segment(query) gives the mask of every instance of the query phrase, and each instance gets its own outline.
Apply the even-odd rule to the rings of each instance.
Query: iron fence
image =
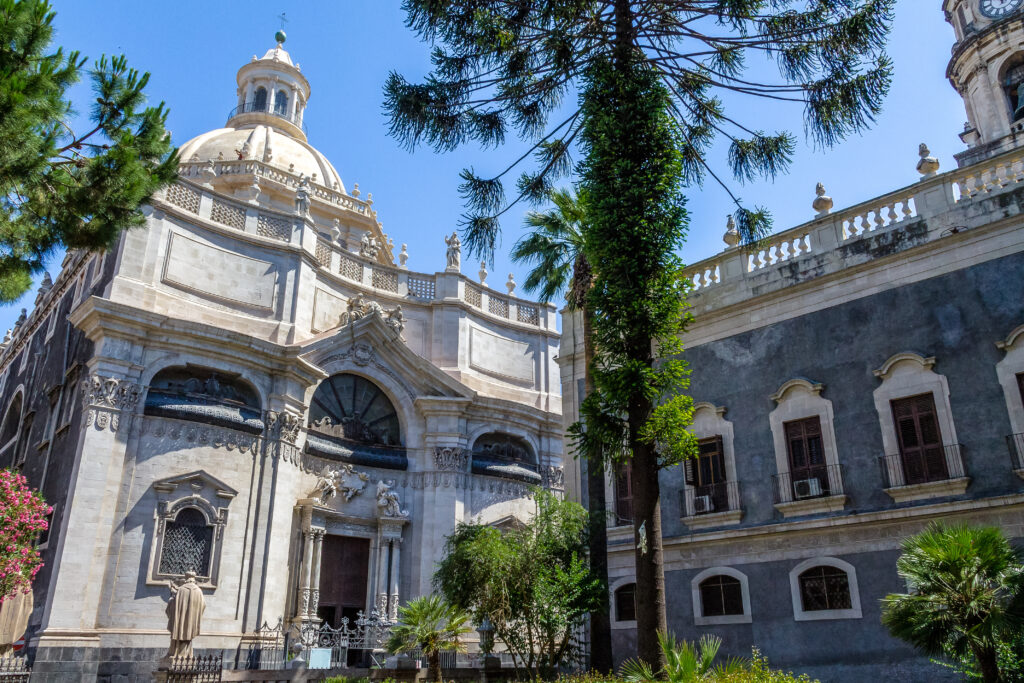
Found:
[[[28,683],[31,675],[31,670],[28,666],[26,658],[22,656],[2,656],[0,659],[0,683]]]
[[[167,670],[167,683],[221,683],[223,664],[221,655],[204,656],[178,657],[172,658]]]

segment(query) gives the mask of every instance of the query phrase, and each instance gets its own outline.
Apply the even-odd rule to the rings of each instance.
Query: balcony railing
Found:
[[[682,508],[684,515],[688,517],[740,510],[740,499],[738,483],[729,481],[702,486],[690,487],[682,491]]]
[[[1007,442],[1012,461],[1012,466],[1014,470],[1024,470],[1024,433],[1020,433],[1010,435],[1006,437]]]
[[[809,499],[826,497],[843,494],[843,484],[842,465],[818,465],[773,475],[774,504],[795,502]]]
[[[261,104],[251,101],[238,106],[231,110],[228,117],[229,120],[237,115],[251,113],[261,113],[268,114],[286,121],[298,127],[308,135],[308,129],[297,112],[294,114],[277,110],[272,106],[268,104]]]
[[[880,456],[879,461],[886,489],[960,479],[966,476],[962,455],[964,447],[960,444],[948,444],[950,445],[928,447],[905,453]]]

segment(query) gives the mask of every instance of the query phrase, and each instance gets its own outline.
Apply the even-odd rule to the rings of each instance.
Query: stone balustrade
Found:
[[[725,283],[737,283],[811,255],[827,260],[830,255],[881,232],[901,230],[920,219],[933,218],[965,203],[995,193],[1005,191],[1024,181],[1024,150],[1016,150],[980,164],[924,178],[915,184],[844,209],[824,213],[797,227],[774,234],[751,246],[731,246],[715,256],[700,261],[686,268],[682,274],[696,294],[712,296],[714,289]],[[942,235],[937,232],[930,239],[936,239]]]
[[[209,164],[193,163],[182,166],[186,180],[169,186],[161,193],[163,201],[185,212],[210,221],[217,225],[296,246],[307,244],[301,234],[305,225],[312,225],[315,235],[308,247],[315,264],[331,275],[391,295],[416,299],[420,303],[450,299],[455,289],[439,286],[438,278],[453,278],[464,284],[456,287],[459,293],[457,298],[465,302],[483,316],[514,324],[551,329],[555,327],[554,306],[500,294],[483,285],[476,284],[463,274],[446,272],[433,274],[414,272],[402,267],[386,265],[347,249],[332,240],[326,233],[330,228],[295,215],[268,209],[253,204],[217,195],[194,183],[202,181],[202,170],[210,168]],[[213,162],[217,174],[225,172],[254,173],[262,168],[280,176],[291,185],[297,185],[298,179],[260,162],[245,160],[229,162]],[[335,201],[339,195],[367,207],[368,203],[311,185],[318,192],[322,190],[330,195],[329,200]]]

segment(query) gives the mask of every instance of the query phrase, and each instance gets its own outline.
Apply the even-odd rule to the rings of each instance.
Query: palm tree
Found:
[[[963,525],[948,526],[935,522],[922,532],[905,540],[903,544],[903,553],[897,562],[897,571],[910,587],[910,593],[888,595],[883,601],[882,620],[891,633],[931,655],[941,655],[945,648],[960,656],[974,656],[985,683],[997,683],[1003,679],[997,660],[997,644],[1024,625],[1024,568],[1020,552],[1012,548],[999,529],[991,527],[974,528]]]
[[[639,659],[629,660],[623,664],[620,673],[623,679],[629,683],[697,683],[703,681],[713,681],[740,672],[744,667],[746,662],[737,658],[731,658],[722,663],[714,664],[722,642],[719,637],[706,634],[701,637],[697,646],[687,641],[677,642],[673,635],[659,632],[658,637],[659,644],[665,656],[666,664],[664,670],[655,673],[646,661]]]
[[[435,595],[418,597],[400,608],[398,623],[392,628],[391,635],[387,645],[387,650],[396,654],[420,650],[428,660],[428,679],[437,683],[442,683],[440,656],[441,651],[466,651],[461,637],[471,632],[468,625],[469,617],[466,613]]]
[[[593,272],[584,250],[583,228],[586,223],[586,200],[568,189],[557,189],[548,194],[554,207],[546,212],[530,211],[524,221],[532,231],[517,242],[511,253],[512,261],[533,265],[523,285],[526,292],[535,293],[541,301],[548,302],[564,293],[569,311],[579,311],[582,317],[584,350],[584,396],[592,392],[590,369],[594,354],[591,316],[587,310],[586,299],[593,282]],[[605,470],[603,462],[587,461],[587,503],[590,520],[589,551],[591,566],[604,587],[608,586],[607,535],[605,487]],[[591,668],[606,674],[612,670],[610,617],[607,600],[603,606],[590,614],[591,640]]]

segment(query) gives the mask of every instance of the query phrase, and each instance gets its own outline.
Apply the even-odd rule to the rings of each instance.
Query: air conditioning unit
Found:
[[[708,495],[695,496],[694,503],[695,513],[698,514],[713,512],[714,510],[714,503],[712,497]]]
[[[822,489],[820,480],[816,478],[800,480],[794,482],[794,494],[796,499],[801,499],[817,497],[822,495]]]

